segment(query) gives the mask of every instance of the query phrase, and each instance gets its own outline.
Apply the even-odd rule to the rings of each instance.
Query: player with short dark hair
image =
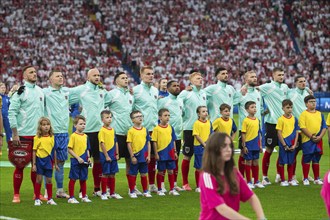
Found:
[[[174,80],[170,80],[167,84],[167,89],[170,95],[166,97],[158,100],[158,109],[165,108],[169,110],[170,114],[170,119],[169,123],[174,129],[176,136],[175,144],[178,157],[179,157],[181,149],[182,132],[183,124],[182,116],[183,112],[183,104],[182,100],[177,97],[180,93],[180,86],[178,82]],[[177,185],[178,167],[178,163],[179,159],[177,159],[176,161],[175,159],[176,166],[174,169],[174,186],[175,190],[180,191],[182,191],[182,188]]]
[[[230,117],[233,117],[233,104],[237,101],[234,101],[238,98],[238,94],[232,85],[228,85],[228,73],[227,69],[223,67],[219,67],[216,71],[215,73],[215,77],[217,81],[217,84],[211,85],[205,88],[204,90],[206,94],[207,98],[207,106],[209,110],[211,123],[212,122],[216,119],[220,117],[219,106],[224,103],[225,103],[231,106]]]
[[[116,133],[116,137],[118,145],[119,151],[119,157],[125,159],[126,167],[126,176],[128,179],[128,174],[130,162],[130,155],[128,151],[127,144],[126,139],[127,141],[127,133],[129,129],[132,125],[132,121],[130,119],[130,113],[132,112],[134,100],[133,96],[130,92],[128,86],[128,75],[124,72],[118,72],[114,77],[114,84],[117,86],[112,90],[108,92],[110,101],[109,107],[113,115],[112,127],[113,127]]]
[[[44,114],[45,111],[44,106],[44,95],[42,89],[36,85],[37,79],[37,74],[36,69],[32,66],[27,66],[23,68],[23,73],[24,85],[20,87],[17,91],[11,98],[11,103],[9,107],[9,118],[10,126],[12,130],[13,138],[13,146],[19,146],[21,141],[23,140],[30,143],[33,147],[33,139],[36,134],[38,121]],[[12,203],[20,203],[20,196],[19,194],[21,185],[23,178],[23,168],[16,167],[13,176],[14,197]],[[34,187],[36,180],[36,172],[31,172],[31,179]]]

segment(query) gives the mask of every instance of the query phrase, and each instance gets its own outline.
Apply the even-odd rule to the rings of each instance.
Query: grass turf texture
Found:
[[[0,167],[0,216],[5,216],[23,219],[122,219],[198,219],[200,209],[199,200],[199,194],[194,192],[182,192],[181,195],[176,197],[167,195],[164,197],[160,197],[155,194],[150,198],[139,197],[138,199],[130,199],[127,194],[128,190],[127,182],[124,169],[120,170],[116,177],[116,191],[125,198],[121,200],[111,199],[107,201],[103,201],[98,197],[92,197],[93,181],[91,169],[89,169],[89,178],[87,184],[87,193],[93,203],[68,204],[66,199],[55,199],[57,206],[52,206],[44,204],[40,207],[35,207],[32,199],[33,193],[32,185],[30,179],[30,168],[26,168],[24,172],[24,178],[21,189],[21,204],[13,204],[11,201],[13,196],[12,175],[14,168]],[[273,184],[263,189],[255,189],[254,191],[258,196],[261,201],[264,211],[268,219],[327,219],[327,215],[326,210],[320,195],[321,186],[312,184],[304,187],[301,180],[302,176],[302,169],[300,164],[301,158],[301,151],[298,156],[297,171],[297,176],[300,183],[298,187],[282,187],[274,183],[276,168],[275,164],[278,154],[274,153],[271,158],[271,163],[269,171],[269,177]],[[320,167],[321,178],[329,168],[329,147],[327,139],[327,135],[323,138],[324,148],[324,153],[321,160]],[[252,219],[255,219],[255,215],[249,204],[241,203],[240,213]],[[195,186],[193,163],[191,163],[189,180],[192,187]],[[67,191],[69,169],[65,169],[64,187]],[[77,181],[75,187],[75,195],[78,200],[79,181]],[[7,161],[6,150],[3,150],[4,155],[1,157],[1,161]],[[139,177],[137,177],[137,187],[141,189]],[[53,192],[55,196],[55,181],[53,178]],[[181,172],[177,183],[181,184]],[[260,162],[260,178],[261,180],[261,159]],[[167,176],[165,182],[168,190]],[[235,122],[237,119],[237,115],[235,115]],[[309,174],[312,176],[312,169]],[[7,149],[5,145],[3,149]],[[119,162],[123,163],[123,159]]]

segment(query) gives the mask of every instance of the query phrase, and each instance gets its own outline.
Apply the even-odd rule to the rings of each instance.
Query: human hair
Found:
[[[167,87],[167,88],[171,87],[172,84],[178,81],[174,80],[170,80],[169,82],[168,80]]]
[[[109,110],[106,109],[104,110],[100,113],[101,117],[102,120],[105,114],[110,115],[112,115],[112,112]]]
[[[54,134],[50,119],[46,117],[41,117],[38,122],[37,133],[37,135],[39,138],[43,136],[42,128],[42,124],[44,121],[48,123],[50,126],[50,130],[49,128],[48,134],[51,138]]]
[[[246,79],[249,74],[256,73],[254,70],[250,70],[246,72],[245,71],[244,78]]]
[[[159,110],[158,113],[159,118],[160,117],[164,114],[162,113],[169,112],[169,110],[165,108],[163,108]]]
[[[81,115],[78,115],[74,118],[73,123],[75,125],[77,125],[78,121],[81,120],[85,121],[86,123],[86,121],[85,117]]]
[[[250,106],[254,104],[255,104],[257,103],[253,101],[249,101],[245,103],[245,108],[246,110],[249,109]]]
[[[28,68],[32,68],[34,66],[30,65],[26,65],[28,66],[24,66],[22,69],[22,70],[23,75]]]
[[[304,103],[307,104],[309,100],[316,99],[313,95],[309,95],[304,98]]]
[[[194,72],[190,74],[189,77],[190,82],[194,77],[198,76],[202,76],[202,74],[198,72]]]
[[[161,78],[160,80],[159,78],[158,84],[159,82],[159,86],[163,80],[168,80],[165,78]]]
[[[227,109],[231,110],[231,106],[225,103],[224,103],[222,104],[221,104],[219,108],[221,112],[222,111],[226,109]]]
[[[154,69],[150,66],[143,66],[142,68],[141,66],[140,72],[140,76],[144,71],[145,70],[150,69],[148,70],[152,70]]]
[[[130,118],[133,119],[135,114],[139,113],[143,114],[140,112],[142,111],[136,110],[132,111],[130,114]]]
[[[283,69],[279,67],[275,67],[272,72],[274,74],[276,72],[283,72],[284,70]]]
[[[221,71],[228,70],[224,67],[223,66],[219,67],[217,70],[216,68],[215,77],[217,77],[217,76]]]
[[[5,85],[5,83],[0,81],[0,86]]]
[[[200,109],[204,108],[208,108],[205,106],[198,106],[196,110],[197,115],[200,111]]]
[[[117,73],[116,73],[114,77],[114,85],[116,82],[117,78],[121,75],[126,74],[126,73],[122,71]]]
[[[239,188],[234,168],[235,164],[233,156],[234,156],[234,145],[232,140],[230,136],[225,133],[215,132],[211,134],[206,143],[206,145],[202,159],[202,170],[213,175],[216,179],[218,186],[217,192],[220,194],[224,194],[225,188],[225,183],[222,178],[221,173],[222,169],[224,171],[224,175],[227,182],[229,186],[229,192],[232,194],[238,194]],[[232,151],[230,160],[225,162],[224,165],[222,160],[221,149],[225,147],[225,141],[227,137],[231,142],[230,146]]]
[[[301,78],[305,78],[305,76],[301,75],[297,75],[294,79],[295,84],[297,82],[299,82],[297,81]]]
[[[58,69],[54,69],[50,71],[52,72],[49,73],[49,78],[56,72],[62,72]]]
[[[284,107],[288,105],[291,106],[293,106],[293,102],[289,99],[286,99],[282,101],[282,107]]]

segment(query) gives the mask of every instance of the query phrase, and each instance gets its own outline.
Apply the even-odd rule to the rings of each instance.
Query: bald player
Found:
[[[90,154],[93,159],[93,168],[92,170],[94,182],[94,190],[93,195],[97,196],[101,196],[100,186],[102,171],[102,167],[99,158],[100,156],[99,149],[98,132],[103,124],[101,120],[100,114],[110,102],[110,99],[107,92],[101,84],[99,71],[96,67],[88,71],[87,76],[87,80],[85,84],[76,87],[72,89],[72,103],[78,103],[82,108],[81,115],[86,118],[86,124],[85,133],[87,134],[90,144],[91,150]]]
[[[239,93],[237,101],[239,118],[238,128],[239,132],[239,147],[241,150],[241,154],[239,158],[238,163],[239,169],[242,175],[244,176],[245,164],[245,160],[243,156],[244,156],[242,150],[241,134],[242,124],[243,120],[248,116],[248,114],[245,108],[245,104],[249,101],[252,101],[256,103],[256,109],[257,111],[255,115],[259,120],[261,123],[261,112],[263,112],[263,104],[260,92],[256,89],[257,83],[257,77],[255,71],[247,71],[244,75],[245,84],[244,86],[246,89],[246,94],[242,96],[242,93]]]

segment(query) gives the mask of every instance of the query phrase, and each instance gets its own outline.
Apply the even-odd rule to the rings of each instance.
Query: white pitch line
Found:
[[[4,216],[0,216],[0,219],[7,220],[21,220],[19,219],[10,217]]]

